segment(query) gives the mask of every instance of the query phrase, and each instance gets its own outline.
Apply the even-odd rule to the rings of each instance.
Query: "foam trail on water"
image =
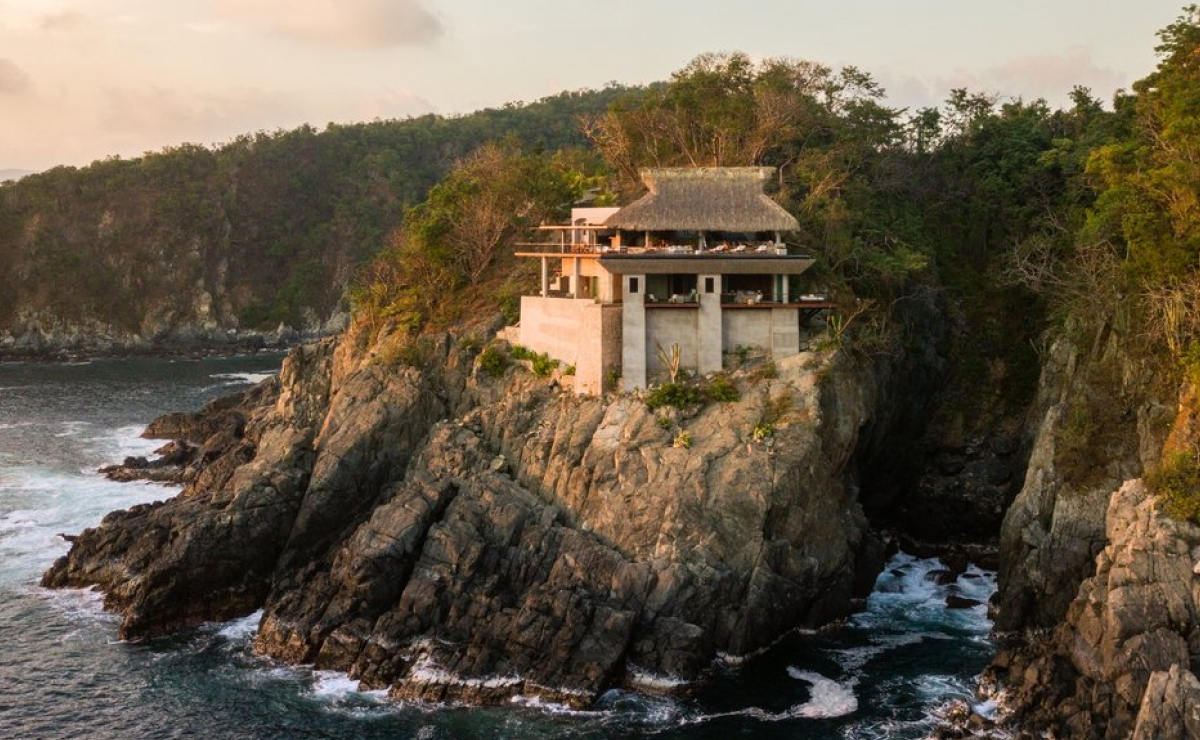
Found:
[[[278,373],[262,373],[240,372],[238,373],[220,373],[208,375],[211,378],[226,381],[225,385],[257,384],[269,378],[273,377]]]
[[[853,690],[854,680],[843,683],[839,683],[815,672],[802,670],[790,666],[787,671],[792,678],[804,681],[811,685],[811,698],[805,703],[791,708],[787,713],[793,716],[815,718],[829,718],[843,716],[858,711],[859,703]]]

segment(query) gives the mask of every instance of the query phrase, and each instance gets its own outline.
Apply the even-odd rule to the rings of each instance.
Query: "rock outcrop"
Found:
[[[1200,576],[1195,572],[1200,555],[1200,527],[1161,516],[1140,479],[1124,484],[1112,497],[1105,514],[1107,545],[1096,558],[1095,574],[1082,583],[1067,612],[1066,620],[1032,655],[1022,651],[1002,655],[1000,665],[1007,673],[1009,690],[1027,725],[1053,730],[1056,737],[1103,738],[1151,737],[1196,738],[1196,734],[1164,734],[1165,728],[1198,726],[1200,704],[1190,702],[1200,687],[1190,669],[1200,663]]]
[[[1186,387],[1180,403],[1170,405],[1160,396],[1168,386],[1150,361],[1134,361],[1112,334],[1084,354],[1062,341],[1053,347],[1044,367],[1037,411],[1040,421],[1023,489],[1006,516],[1001,539],[1001,582],[995,623],[1010,636],[988,672],[1003,685],[1015,719],[1027,730],[1061,737],[1112,740],[1134,737],[1190,738],[1189,717],[1199,710],[1193,702],[1194,672],[1200,664],[1200,528],[1162,514],[1141,477],[1155,467],[1165,449],[1180,449],[1196,441],[1195,402]]]
[[[164,417],[153,428],[190,438],[202,451],[183,492],[171,500],[109,515],[99,528],[85,531],[43,579],[51,587],[97,585],[122,618],[121,635],[136,638],[265,609],[256,648],[279,658],[342,670],[398,696],[489,702],[529,693],[585,705],[609,687],[653,676],[700,680],[717,657],[753,654],[796,626],[815,626],[849,613],[871,585],[884,555],[856,499],[852,462],[879,406],[880,370],[839,353],[806,354],[776,364],[776,377],[736,376],[742,399],[688,410],[651,411],[638,396],[579,397],[515,365],[499,380],[473,369],[474,350],[446,339],[429,345],[431,371],[389,365],[347,340],[298,348],[287,359],[275,389],[209,408],[195,417]]]

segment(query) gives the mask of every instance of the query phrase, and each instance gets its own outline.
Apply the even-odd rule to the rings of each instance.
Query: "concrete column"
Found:
[[[721,371],[723,367],[722,349],[723,341],[722,311],[720,303],[721,275],[702,275],[698,275],[698,289],[700,301],[697,320],[697,369],[700,374],[704,374]]]
[[[780,296],[779,301],[783,303],[788,303],[789,299],[789,276],[785,275],[781,275],[777,277],[780,282],[781,286],[779,294]]]
[[[581,297],[581,259],[577,257],[572,260],[572,272],[571,285],[573,297],[577,299]]]
[[[645,298],[646,283],[645,275],[623,275],[622,335],[621,372],[626,391],[644,388],[646,384],[647,372]]]
[[[542,297],[548,297],[549,289],[549,263],[546,257],[540,257],[541,277],[541,293]]]

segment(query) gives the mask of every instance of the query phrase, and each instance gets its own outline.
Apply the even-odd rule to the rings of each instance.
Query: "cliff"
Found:
[[[1024,487],[1005,518],[1001,540],[1001,579],[996,624],[1009,638],[989,672],[1005,686],[1008,700],[1020,725],[1068,738],[1195,738],[1200,727],[1200,687],[1193,674],[1200,662],[1200,590],[1196,564],[1200,557],[1200,528],[1165,515],[1141,478],[1159,464],[1163,450],[1195,445],[1195,401],[1186,384],[1181,398],[1171,398],[1169,374],[1152,357],[1137,358],[1130,338],[1108,333],[1082,353],[1064,338],[1053,346],[1046,359],[1034,419],[1037,431]]]
[[[900,379],[888,364],[855,361],[843,352],[807,353],[774,366],[735,371],[741,399],[684,410],[652,411],[635,395],[579,397],[516,364],[498,379],[476,368],[474,343],[445,338],[426,346],[425,369],[387,363],[385,353],[359,351],[353,337],[297,348],[278,377],[245,397],[156,423],[150,433],[188,438],[201,448],[184,474],[185,490],[172,500],[112,514],[74,539],[72,549],[44,576],[47,587],[98,585],[120,617],[123,637],[143,637],[265,609],[256,648],[274,657],[341,670],[397,696],[489,702],[530,693],[586,705],[608,687],[668,676],[684,682],[701,680],[717,658],[736,659],[762,649],[796,626],[815,626],[849,613],[873,582],[884,553],[857,501],[854,470],[885,417],[882,392]]]

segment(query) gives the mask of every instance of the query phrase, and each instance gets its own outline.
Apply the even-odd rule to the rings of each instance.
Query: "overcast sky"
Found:
[[[1156,31],[1180,16],[1183,0],[577,0],[0,0],[0,168],[44,169],[57,164],[81,165],[114,154],[128,157],[182,142],[216,144],[251,131],[401,117],[428,112],[452,114],[614,81],[638,83],[664,79],[702,51],[738,51],[759,57],[790,56],[834,65],[853,64],[873,74],[888,89],[891,105],[936,105],[953,86],[1062,103],[1073,84],[1088,85],[1103,99],[1154,69]]]

